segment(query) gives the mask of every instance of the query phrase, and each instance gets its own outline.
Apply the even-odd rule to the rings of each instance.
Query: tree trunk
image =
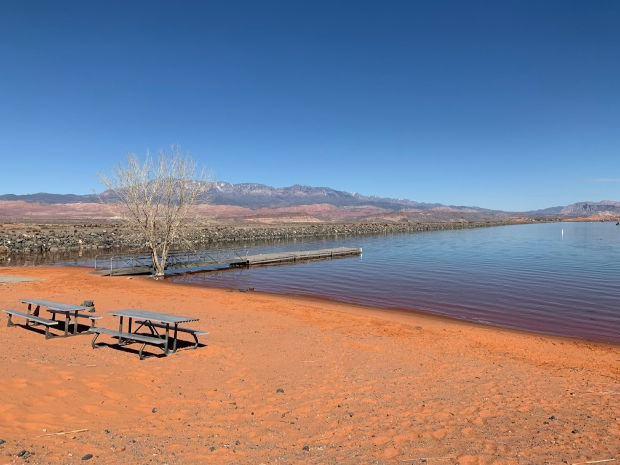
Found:
[[[165,262],[165,258],[160,259],[158,255],[157,250],[154,246],[151,251],[152,255],[153,266],[154,276],[156,279],[163,278],[164,276]]]

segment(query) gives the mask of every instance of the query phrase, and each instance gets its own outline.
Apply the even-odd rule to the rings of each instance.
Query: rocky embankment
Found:
[[[206,227],[193,229],[187,236],[182,248],[198,248],[214,243],[255,241],[310,237],[332,237],[402,233],[450,229],[459,229],[494,226],[504,224],[508,222],[461,222],[459,223],[369,223],[262,225],[213,225]],[[86,250],[109,250],[121,248],[139,249],[144,246],[144,241],[138,233],[119,224],[84,224],[62,225],[5,224],[0,226],[0,258],[18,254],[31,254]]]

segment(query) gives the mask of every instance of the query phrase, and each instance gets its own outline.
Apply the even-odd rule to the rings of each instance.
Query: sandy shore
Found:
[[[0,463],[195,464],[383,463],[418,464],[479,464],[580,463],[595,460],[620,459],[619,346],[550,337],[474,325],[412,313],[391,312],[317,300],[193,287],[138,278],[103,278],[78,268],[4,268],[1,274],[37,278],[41,281],[0,283],[0,307],[20,309],[19,298],[40,298],[77,303],[91,298],[100,314],[118,308],[141,308],[200,317],[195,326],[210,332],[201,348],[140,361],[136,353],[109,348],[91,349],[89,336],[45,340],[41,333],[19,327],[6,327],[6,315],[0,313],[0,440]],[[118,320],[107,315],[99,325],[114,328]],[[86,431],[46,437],[47,433],[77,430]],[[88,462],[81,459],[87,454],[94,455]],[[23,449],[31,454],[16,456]]]

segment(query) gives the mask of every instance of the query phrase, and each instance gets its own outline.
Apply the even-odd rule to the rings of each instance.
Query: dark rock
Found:
[[[282,388],[278,388],[276,391],[276,393],[284,393],[284,389]]]
[[[306,451],[309,451],[310,449],[308,445],[304,445],[302,449],[302,450]]]
[[[16,455],[19,457],[27,457],[30,453],[26,450],[22,450]]]
[[[212,446],[211,445],[210,450],[212,452],[216,450],[216,447]]]
[[[157,413],[158,409],[156,408],[152,408],[152,413]]]
[[[557,420],[557,418],[553,415],[549,417],[549,420]]]
[[[85,461],[88,460],[89,460],[94,457],[93,456],[92,454],[87,454],[83,456],[81,460]]]
[[[354,415],[354,412],[347,412],[347,414],[351,417],[355,416]]]
[[[570,432],[573,434],[577,434],[581,432],[577,429],[574,429]]]
[[[0,445],[4,444],[5,442],[6,444],[6,441],[2,439],[0,439]]]
[[[326,223],[299,225],[255,225],[251,227],[243,227],[231,225],[220,225],[192,230],[186,239],[193,249],[203,248],[208,244],[225,242],[236,243],[247,241],[285,239],[296,237],[312,237],[357,236],[420,232],[424,231],[462,229],[494,226],[506,223],[501,221],[470,221],[472,222],[400,223]],[[0,257],[3,261],[12,255],[25,254],[29,252],[44,253],[53,251],[60,252],[75,250],[91,250],[121,248],[144,249],[144,241],[140,235],[128,228],[118,226],[118,233],[111,237],[102,234],[102,224],[66,225],[39,225],[37,233],[23,237],[23,229],[0,229]],[[44,258],[32,257],[36,261]]]

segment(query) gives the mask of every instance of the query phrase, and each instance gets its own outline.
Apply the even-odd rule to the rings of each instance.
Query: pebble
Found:
[[[302,450],[306,451],[309,451],[310,449],[308,445],[304,445],[302,449]]]
[[[152,413],[157,413],[158,409],[156,408],[152,408]]]
[[[282,388],[278,388],[276,391],[276,393],[284,393],[284,389]]]
[[[0,445],[4,444],[5,442],[6,444],[6,441],[2,439],[0,439]]]
[[[355,416],[354,415],[354,412],[347,412],[347,414],[351,417]]]
[[[573,429],[571,432],[572,434],[576,434],[581,432],[578,430],[578,429]]]
[[[27,450],[23,450],[21,451],[16,455],[19,457],[26,457],[30,454]]]
[[[82,457],[82,459],[83,461],[90,460],[90,459],[94,457],[93,456],[92,454],[87,454]]]
[[[557,418],[553,415],[549,417],[549,420],[557,420]]]

